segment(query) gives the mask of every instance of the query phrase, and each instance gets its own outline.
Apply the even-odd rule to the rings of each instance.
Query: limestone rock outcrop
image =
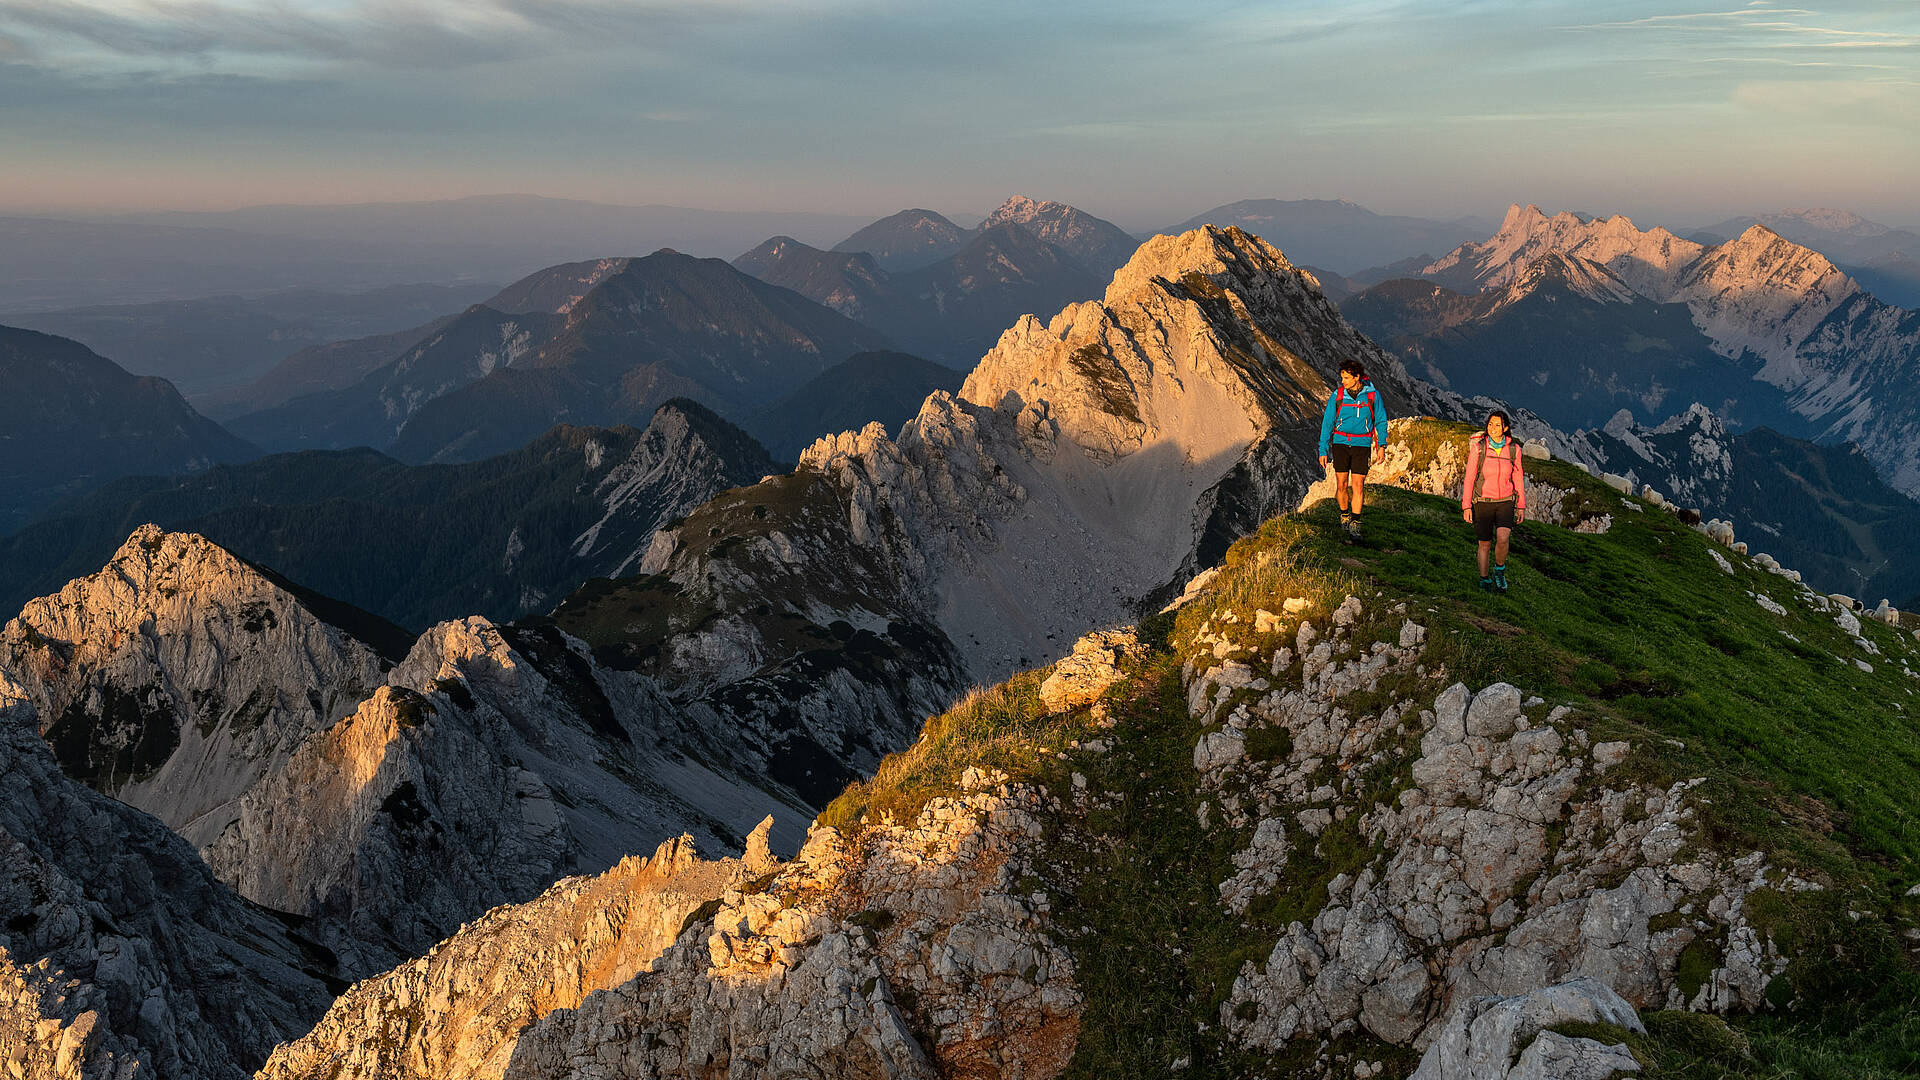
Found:
[[[648,682],[596,669],[582,646],[551,627],[502,627],[474,617],[436,626],[355,713],[307,739],[286,763],[245,794],[237,818],[204,854],[217,873],[260,904],[316,918],[316,929],[354,972],[367,975],[431,948],[466,920],[496,905],[529,900],[563,875],[601,870],[669,835],[692,831],[700,843],[719,850],[737,843],[752,814],[793,813],[790,807],[758,789],[681,757],[684,719]]]
[[[1391,1043],[1426,1045],[1451,1003],[1478,995],[1519,995],[1570,979],[1590,976],[1641,1007],[1758,1008],[1767,981],[1786,966],[1772,943],[1760,944],[1744,912],[1744,898],[1755,889],[1794,887],[1757,852],[1739,858],[1683,853],[1693,828],[1692,779],[1662,790],[1609,782],[1607,775],[1632,749],[1620,743],[1593,744],[1578,717],[1563,708],[1537,716],[1516,688],[1501,682],[1474,693],[1455,683],[1430,703],[1397,699],[1376,712],[1352,712],[1341,701],[1417,668],[1424,634],[1409,619],[1395,643],[1362,644],[1345,636],[1364,608],[1349,597],[1324,637],[1303,618],[1291,648],[1277,648],[1271,665],[1233,645],[1234,626],[1206,627],[1193,644],[1206,663],[1189,662],[1189,705],[1203,729],[1193,761],[1221,819],[1252,834],[1235,876],[1221,885],[1222,904],[1238,912],[1276,885],[1298,845],[1314,847],[1331,827],[1375,854],[1328,884],[1325,904],[1311,919],[1291,923],[1263,962],[1245,964],[1219,1014],[1221,1024],[1244,1045],[1276,1050],[1294,1038],[1365,1030]],[[1722,951],[1716,972],[1688,999],[1675,979],[1680,954],[1692,941],[1723,934],[1750,947]],[[1283,759],[1256,763],[1245,756],[1250,734],[1276,728],[1285,731]],[[1383,781],[1404,767],[1412,785],[1380,801]],[[1420,741],[1409,762],[1390,747],[1416,733]]]
[[[1109,688],[1124,678],[1121,663],[1136,658],[1144,652],[1133,630],[1095,632],[1076,641],[1072,653],[1058,663],[1038,691],[1041,702],[1049,711],[1057,713],[1090,704]]]
[[[11,671],[34,704],[44,734],[67,774],[158,817],[198,845],[208,843],[234,818],[240,794],[284,762],[301,740],[353,711],[356,704],[382,682],[390,661],[341,626],[326,621],[290,590],[198,535],[163,532],[150,524],[135,531],[100,572],[70,583],[58,593],[31,601],[0,633],[0,666]]]
[[[649,967],[699,907],[766,870],[753,860],[702,861],[690,836],[663,843],[651,857],[630,856],[599,876],[562,880],[531,901],[490,911],[426,954],[376,978],[366,980],[339,998],[312,1032],[278,1048],[258,1075],[261,1080],[480,1080],[499,1078],[527,1026],[556,1010],[574,1008],[595,991],[621,985]],[[765,823],[753,834],[764,851]]]
[[[1548,1029],[1570,1023],[1609,1024],[1643,1034],[1646,1030],[1634,1008],[1599,980],[1581,978],[1511,997],[1478,997],[1457,1007],[1426,1052],[1411,1080],[1608,1080],[1618,1074],[1640,1072],[1640,1064],[1623,1044],[1605,1045],[1591,1039],[1566,1037]]]
[[[934,799],[910,824],[870,823],[856,837],[817,828],[801,852],[758,891],[728,890],[711,918],[693,925],[651,968],[626,984],[591,997],[577,1010],[552,1012],[523,1037],[506,1074],[512,1080],[695,1077],[734,1075],[936,1078],[1043,1078],[1057,1074],[1074,1051],[1080,1004],[1072,956],[1049,936],[1049,906],[1044,894],[1023,894],[1018,886],[1041,839],[1041,795],[969,769],[962,796]]]
[[[189,845],[160,822],[65,777],[38,733],[34,706],[26,689],[0,673],[0,922],[0,1071],[9,1077],[54,1080],[240,1080],[261,1062],[275,1044],[301,1033],[320,1016],[338,985],[326,952],[216,881]]]

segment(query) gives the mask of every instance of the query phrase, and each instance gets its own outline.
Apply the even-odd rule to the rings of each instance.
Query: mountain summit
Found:
[[[914,270],[932,264],[957,252],[965,243],[968,233],[935,211],[909,208],[865,226],[834,246],[832,250],[839,253],[869,253],[880,267],[890,272]]]
[[[1015,195],[1010,197],[987,217],[980,227],[983,232],[1005,224],[1017,225],[1041,240],[1064,250],[1092,271],[1104,273],[1125,264],[1139,243],[1117,225],[1064,203],[1035,200],[1025,196]]]

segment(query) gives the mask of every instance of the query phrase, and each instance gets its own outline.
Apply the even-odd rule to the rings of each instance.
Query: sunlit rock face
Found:
[[[57,594],[33,600],[0,633],[0,665],[12,670],[36,708],[42,732],[68,775],[158,817],[197,845],[210,841],[235,818],[238,796],[285,761],[302,739],[353,711],[357,702],[383,681],[389,661],[345,630],[316,616],[301,600],[254,568],[201,537],[145,526],[135,531],[100,572],[70,583]]]
[[[594,991],[623,984],[649,968],[700,906],[770,870],[765,825],[750,836],[747,858],[701,861],[690,836],[667,841],[650,857],[632,856],[596,877],[566,878],[530,902],[493,909],[426,955],[358,985],[340,998],[311,1032],[277,1049],[260,1073],[261,1080],[491,1080],[501,1076],[527,1027],[555,1010],[575,1008]]]
[[[975,367],[959,394],[933,393],[895,438],[877,425],[821,439],[804,452],[797,472],[723,494],[656,538],[633,579],[579,592],[554,613],[559,626],[589,642],[604,662],[653,676],[690,715],[713,715],[738,736],[739,755],[819,806],[968,687],[1062,655],[1085,630],[1132,621],[1141,601],[1218,559],[1232,540],[1296,499],[1321,471],[1314,459],[1321,411],[1340,362],[1362,360],[1391,413],[1463,414],[1462,399],[1408,378],[1400,365],[1344,322],[1313,281],[1269,245],[1236,229],[1205,228],[1142,244],[1097,302],[1073,303],[1047,321],[1024,316]]]
[[[833,829],[817,829],[796,858],[750,890],[727,890],[711,917],[694,922],[644,973],[533,1024],[514,1051],[506,1076],[518,1080],[570,1080],[601,1076],[694,1078],[721,1075],[880,1077],[1046,1078],[1061,1071],[1076,1046],[1081,1004],[1073,957],[1049,933],[1051,918],[1045,896],[1021,894],[1015,883],[1031,872],[1042,841],[1043,793],[970,769],[957,796],[933,800],[911,822],[874,824],[852,839]]]

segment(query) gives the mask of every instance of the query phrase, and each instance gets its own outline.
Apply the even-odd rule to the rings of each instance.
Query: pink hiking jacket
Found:
[[[1522,454],[1519,445],[1509,434],[1503,446],[1497,449],[1490,448],[1485,451],[1487,475],[1484,491],[1478,493],[1479,499],[1485,501],[1502,501],[1513,497],[1517,510],[1526,509]],[[1486,440],[1485,431],[1473,435],[1468,444],[1465,479],[1461,504],[1464,511],[1470,508],[1475,499],[1481,446]]]

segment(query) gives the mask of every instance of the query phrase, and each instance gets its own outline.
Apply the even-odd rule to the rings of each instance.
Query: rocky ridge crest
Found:
[[[210,842],[238,813],[234,803],[250,785],[285,762],[301,740],[352,711],[356,702],[384,680],[389,661],[242,561],[199,536],[166,533],[151,525],[135,530],[102,570],[28,604],[0,633],[0,665],[12,670],[34,704],[43,732],[67,773],[158,817],[197,845]]]

